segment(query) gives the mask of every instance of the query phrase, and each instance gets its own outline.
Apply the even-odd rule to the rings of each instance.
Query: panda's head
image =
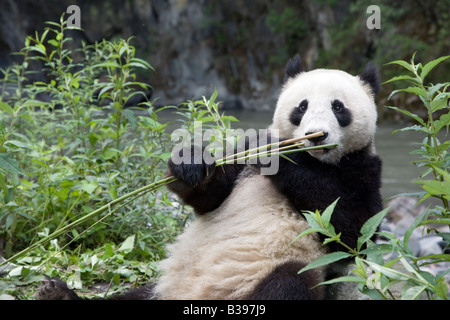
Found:
[[[278,100],[271,128],[279,130],[279,136],[285,138],[299,137],[323,130],[324,136],[306,141],[306,146],[313,146],[327,144],[338,144],[338,146],[330,149],[308,152],[314,157],[323,162],[332,163],[337,163],[345,154],[368,147],[369,151],[374,153],[374,136],[376,128],[377,112],[374,97],[379,92],[379,79],[376,67],[372,63],[367,64],[362,74],[358,76],[353,76],[343,71],[320,69],[302,73],[300,57],[297,55],[288,62],[286,67],[284,85]]]

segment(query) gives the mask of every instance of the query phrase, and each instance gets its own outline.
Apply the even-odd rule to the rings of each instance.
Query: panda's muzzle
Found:
[[[310,141],[316,145],[319,145],[320,142],[325,140],[328,136],[328,132],[323,131],[323,135],[321,136],[308,139]],[[304,135],[309,135],[314,133],[316,132],[308,132]]]

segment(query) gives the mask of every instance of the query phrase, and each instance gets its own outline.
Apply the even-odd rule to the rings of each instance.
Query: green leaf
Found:
[[[305,267],[301,269],[298,273],[302,273],[308,270],[323,266],[348,258],[352,257],[353,256],[349,253],[343,252],[338,251],[340,252],[335,252],[328,254],[325,255],[310,263]]]
[[[102,63],[92,66],[92,68],[100,67],[101,68],[111,68],[113,69],[118,68],[121,66],[118,63],[114,62],[106,62]]]
[[[447,104],[450,95],[450,91],[449,93],[446,93],[446,95],[439,95],[430,103],[431,111],[434,112],[442,109],[446,107],[447,107],[448,103]]]
[[[422,293],[427,287],[426,285],[415,285],[417,286],[407,287],[406,289],[402,294],[401,300],[414,300],[419,299]]]
[[[370,257],[374,255],[378,255],[392,252],[393,250],[393,246],[390,244],[374,244],[376,245],[372,245],[365,249],[359,252],[360,255],[365,255],[368,257]]]
[[[364,224],[361,229],[361,233],[362,235],[358,238],[357,243],[357,247],[358,251],[360,250],[363,244],[367,241],[374,235],[377,230],[383,219],[389,211],[390,207],[388,207],[378,213],[374,216],[367,220]]]
[[[423,67],[421,72],[420,77],[422,80],[423,83],[424,81],[424,79],[431,70],[438,64],[443,61],[448,60],[446,59],[450,58],[450,54],[449,56],[444,56],[437,59],[433,60],[429,62],[424,66]]]
[[[21,169],[19,167],[17,162],[13,157],[12,155],[4,153],[0,153],[0,173],[2,170],[7,173],[9,172],[15,174],[21,174],[23,173]]]
[[[31,149],[31,147],[24,143],[20,141],[16,140],[9,140],[4,143],[6,144],[10,144],[18,148],[24,148]]]
[[[112,247],[111,244],[107,244],[109,243],[105,244],[105,252],[102,258],[105,260],[113,256],[114,252]]]
[[[301,233],[292,241],[291,242],[288,246],[292,245],[292,243],[293,243],[299,239],[304,236],[312,233],[318,232],[322,231],[320,229],[316,229],[310,228],[306,230]]]
[[[445,113],[441,116],[439,120],[436,120],[434,121],[436,132],[438,132],[445,126],[449,126],[450,124],[450,111],[449,113]]]
[[[437,171],[447,182],[450,182],[450,174],[444,170],[443,170],[440,168],[433,165],[431,165],[433,169]]]
[[[110,185],[109,189],[109,193],[112,200],[118,199],[117,198],[117,190],[114,185]]]
[[[330,205],[325,209],[321,216],[322,222],[325,228],[328,228],[330,222],[331,216],[334,210],[336,205],[339,200],[339,198],[336,200]]]
[[[390,109],[395,110],[404,114],[407,115],[412,118],[418,122],[423,126],[425,127],[426,125],[426,123],[417,115],[407,110],[406,110],[391,106],[389,106]]]
[[[420,181],[420,184],[421,182],[423,188],[431,194],[434,195],[439,195],[450,196],[450,183],[446,182],[436,181],[432,180],[434,181]]]
[[[87,181],[85,180],[81,182],[81,190],[85,191],[86,192],[90,195],[93,193],[98,186],[98,185],[97,181]]]
[[[8,113],[13,116],[14,115],[14,111],[8,104],[4,102],[0,102],[0,109]]]
[[[418,227],[424,218],[428,213],[429,212],[425,211],[423,213],[419,215],[406,231],[403,238],[403,246],[406,248],[413,231]]]
[[[387,268],[373,262],[365,260],[365,263],[367,263],[373,271],[377,272],[381,272],[385,276],[394,280],[406,281],[407,280],[412,279],[412,277],[399,271],[393,269]]]
[[[118,250],[120,252],[124,251],[122,252],[128,253],[132,251],[134,247],[135,239],[135,235],[131,235],[133,236],[129,236],[121,245]]]
[[[153,70],[155,69],[146,61],[142,59],[138,58],[132,58],[131,61],[131,63],[136,62],[143,65],[145,68]]]
[[[446,277],[443,277],[439,278],[436,285],[434,286],[433,287],[434,293],[435,291],[436,296],[446,300],[448,300],[447,291],[448,293],[447,282],[445,278]]]
[[[405,61],[401,60],[397,60],[390,62],[385,65],[395,64],[399,65],[412,72],[414,72],[414,69],[412,65]]]
[[[393,91],[389,97],[389,98],[394,94],[398,92],[404,92],[413,93],[425,99],[427,98],[427,92],[425,89],[418,87],[408,87],[408,88],[396,90]]]
[[[343,276],[336,278],[323,282],[322,282],[318,285],[327,285],[336,283],[345,282],[360,283],[365,284],[366,282],[366,280],[362,278],[354,276]]]
[[[390,79],[382,83],[382,85],[392,82],[403,80],[409,80],[415,83],[415,84],[419,84],[418,83],[417,79],[408,75],[400,75],[402,76],[397,76]]]

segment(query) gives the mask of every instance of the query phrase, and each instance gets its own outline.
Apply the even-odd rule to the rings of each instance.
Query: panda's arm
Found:
[[[178,180],[168,185],[169,190],[175,193],[187,204],[193,207],[197,214],[204,214],[218,208],[231,192],[234,186],[236,180],[245,165],[241,164],[228,164],[217,167],[213,164],[207,164],[202,160],[197,163],[193,161],[189,164],[182,163],[176,165],[171,158],[168,163],[168,174],[175,176]],[[191,150],[192,156],[195,152]]]

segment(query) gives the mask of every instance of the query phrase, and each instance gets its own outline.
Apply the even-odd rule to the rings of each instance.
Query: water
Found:
[[[413,132],[400,132],[393,134],[392,133],[399,128],[398,124],[386,122],[380,122],[378,126],[375,141],[377,153],[381,158],[383,162],[382,183],[382,192],[383,200],[402,193],[412,193],[422,191],[420,184],[412,183],[422,174],[422,169],[417,167],[412,164],[412,160],[417,160],[417,156],[411,155],[409,153],[418,147],[418,143],[422,141],[423,135]],[[233,124],[233,128],[240,128],[244,130],[251,128],[258,129],[266,128],[272,121],[272,112],[256,112],[242,110],[244,111],[227,111],[226,114],[235,116],[240,121]],[[159,117],[161,122],[173,120],[177,117],[165,110]]]

